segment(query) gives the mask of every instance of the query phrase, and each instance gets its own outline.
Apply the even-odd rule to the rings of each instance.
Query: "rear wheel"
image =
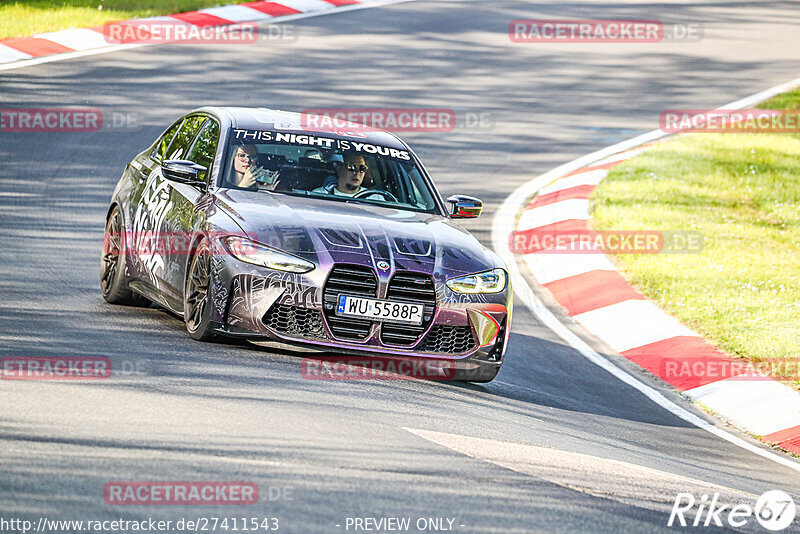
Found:
[[[207,341],[216,337],[210,323],[210,316],[211,308],[209,291],[211,276],[211,259],[207,241],[202,241],[198,246],[191,259],[186,281],[184,295],[184,317],[187,330],[192,338],[201,341]]]
[[[126,258],[125,253],[125,238],[121,216],[119,209],[115,207],[107,220],[103,245],[103,252],[101,260],[101,291],[104,298],[108,303],[135,306],[147,306],[150,302],[144,297],[131,291],[128,287],[129,278],[125,273]]]

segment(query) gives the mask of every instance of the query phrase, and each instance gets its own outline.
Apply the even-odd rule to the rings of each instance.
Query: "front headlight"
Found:
[[[453,291],[459,293],[475,294],[482,293],[499,293],[505,289],[507,282],[507,273],[501,268],[497,268],[492,270],[470,275],[449,279],[446,283],[447,287]]]
[[[234,236],[223,238],[223,242],[231,255],[244,262],[267,267],[272,269],[296,273],[305,273],[315,269],[315,264],[304,259],[277,250],[252,240]]]

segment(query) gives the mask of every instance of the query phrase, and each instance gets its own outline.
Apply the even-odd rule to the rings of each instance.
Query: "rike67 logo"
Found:
[[[711,496],[704,494],[698,500],[692,493],[677,493],[667,525],[679,527],[707,527],[711,526],[740,528],[748,526],[753,516],[763,528],[772,531],[782,531],[791,525],[796,515],[796,506],[791,496],[781,490],[772,490],[760,495],[754,506],[744,503],[734,505],[720,503],[718,492]]]

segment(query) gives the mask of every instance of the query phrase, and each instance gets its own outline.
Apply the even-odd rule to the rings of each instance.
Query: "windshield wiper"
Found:
[[[352,197],[344,200],[346,204],[347,203],[353,202],[370,204],[371,205],[381,205],[386,202],[384,201],[380,202],[382,203],[377,203],[368,199],[364,198],[352,198]]]

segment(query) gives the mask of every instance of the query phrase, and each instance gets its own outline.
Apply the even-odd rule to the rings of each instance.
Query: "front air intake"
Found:
[[[376,276],[372,269],[362,266],[337,264],[333,267],[325,284],[323,292],[323,302],[324,314],[333,335],[337,338],[352,341],[364,341],[368,336],[372,325],[372,321],[349,317],[340,317],[336,315],[336,308],[340,294],[376,298],[378,285]]]
[[[318,310],[292,306],[275,303],[264,316],[262,320],[265,325],[275,331],[288,336],[293,337],[307,339],[327,339],[328,337],[324,328],[321,315]]]
[[[420,347],[421,351],[438,353],[459,354],[464,353],[471,349],[475,346],[475,342],[471,327],[467,326],[434,325],[426,336]]]
[[[430,275],[404,271],[398,271],[393,276],[388,285],[386,299],[391,301],[410,302],[424,305],[423,314],[423,324],[415,325],[384,322],[381,328],[381,342],[387,345],[403,346],[407,347],[415,345],[424,332],[428,329],[435,313],[436,305],[436,291],[434,282]]]

